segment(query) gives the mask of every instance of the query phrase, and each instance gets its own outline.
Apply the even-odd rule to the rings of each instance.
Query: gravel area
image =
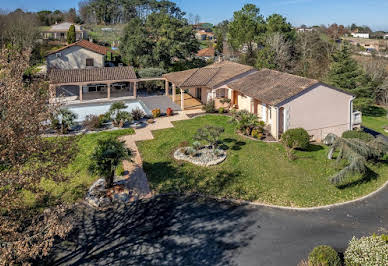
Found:
[[[188,155],[185,154],[185,151],[190,147],[185,147],[183,148],[179,148],[176,152],[175,150],[174,157],[175,159],[180,160],[187,161],[196,165],[203,166],[208,167],[206,166],[211,166],[216,165],[221,163],[226,159],[227,155],[225,151],[220,149],[217,149],[217,153],[216,155],[213,149],[205,148],[200,149],[196,154],[192,156]]]

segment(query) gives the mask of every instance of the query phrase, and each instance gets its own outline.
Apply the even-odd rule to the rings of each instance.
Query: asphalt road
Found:
[[[245,205],[238,205],[195,197],[164,196],[141,202],[125,207],[119,207],[107,212],[99,212],[86,207],[79,208],[77,229],[68,240],[56,245],[50,265],[295,265],[308,255],[315,245],[326,244],[333,246],[337,251],[343,251],[352,237],[388,232],[388,186],[376,195],[363,201],[329,209],[309,211],[295,211]]]

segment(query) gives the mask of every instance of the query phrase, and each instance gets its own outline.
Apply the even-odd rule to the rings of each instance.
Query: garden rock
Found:
[[[215,150],[218,151],[215,153],[213,149],[206,147],[199,150],[193,155],[188,155],[184,152],[191,147],[183,147],[185,148],[180,148],[174,153],[174,157],[176,160],[180,160],[187,161],[196,165],[207,167],[210,166],[217,165],[221,163],[226,159],[227,155],[225,151],[220,149]]]

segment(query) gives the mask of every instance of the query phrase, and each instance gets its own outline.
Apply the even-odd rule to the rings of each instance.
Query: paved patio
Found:
[[[184,93],[184,106],[185,110],[197,110],[202,108],[203,104],[196,98],[186,93]],[[179,106],[181,106],[181,98],[180,94],[177,94],[174,102]],[[172,99],[172,96],[169,97]]]

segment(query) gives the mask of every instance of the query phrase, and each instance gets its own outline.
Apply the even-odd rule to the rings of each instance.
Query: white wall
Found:
[[[79,46],[73,46],[58,52],[61,53],[61,57],[57,57],[56,53],[47,56],[47,68],[70,69],[81,69],[86,68],[86,58],[94,58],[94,67],[104,67],[104,55],[99,54]]]
[[[351,103],[352,96],[343,93],[327,87],[323,85],[319,85],[319,86],[307,92],[287,103],[281,106],[287,110],[288,114],[287,128],[296,128],[301,127],[307,130],[309,134],[314,136],[314,139],[320,141],[329,133],[333,133],[340,136],[345,131],[350,129],[351,119]]]

